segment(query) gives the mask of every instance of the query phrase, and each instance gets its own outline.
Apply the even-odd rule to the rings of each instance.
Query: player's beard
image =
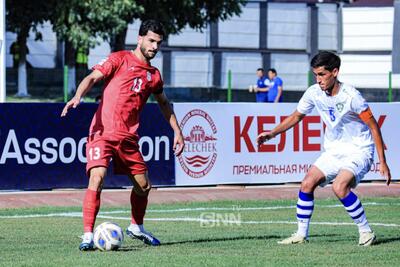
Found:
[[[147,50],[146,52],[146,48],[142,46],[140,48],[141,52],[146,59],[149,60],[153,59],[156,56],[157,52],[158,51],[153,51],[153,52],[152,56]]]

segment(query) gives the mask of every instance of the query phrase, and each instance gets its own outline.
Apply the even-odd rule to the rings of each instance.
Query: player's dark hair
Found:
[[[152,20],[146,20],[141,23],[139,30],[139,36],[143,36],[147,35],[148,31],[151,31],[155,33],[160,35],[165,36],[165,32],[162,23],[156,20]]]
[[[260,71],[264,73],[264,69],[262,68],[258,68],[257,71]]]
[[[276,75],[277,75],[277,73],[276,69],[272,68],[271,68],[267,71],[270,71]]]
[[[327,70],[332,72],[335,68],[339,69],[340,68],[341,62],[340,57],[333,53],[328,51],[322,51],[313,57],[310,64],[312,68],[323,67]]]

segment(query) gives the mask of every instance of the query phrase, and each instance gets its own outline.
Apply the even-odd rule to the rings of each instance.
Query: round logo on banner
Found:
[[[182,120],[180,126],[182,130],[185,142],[185,146],[184,153],[178,157],[179,162],[184,172],[193,178],[200,178],[208,174],[215,164],[217,156],[217,151],[216,147],[217,143],[217,137],[216,139],[217,130],[216,126],[209,114],[202,110],[198,109],[194,109],[186,114]]]

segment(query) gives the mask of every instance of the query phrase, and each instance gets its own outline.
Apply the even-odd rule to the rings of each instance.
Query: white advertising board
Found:
[[[315,112],[305,117],[298,125],[281,135],[259,147],[255,143],[258,133],[266,130],[270,130],[296,109],[297,103],[260,104],[256,103],[176,103],[174,108],[183,131],[186,145],[184,153],[175,161],[176,185],[248,184],[298,182],[302,180],[309,167],[319,156],[323,148],[323,142],[324,126],[318,114]],[[374,103],[370,105],[381,129],[386,146],[386,157],[394,178],[399,178],[400,172],[400,167],[398,158],[400,154],[400,144],[396,137],[400,132],[400,122],[398,117],[400,113],[400,103]],[[379,174],[378,160],[375,152],[375,162],[364,180],[382,179]]]

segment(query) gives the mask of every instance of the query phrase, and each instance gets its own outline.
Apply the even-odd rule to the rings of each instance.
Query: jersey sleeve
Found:
[[[368,109],[369,106],[368,105],[366,101],[363,97],[360,92],[357,91],[355,95],[353,97],[351,101],[351,106],[350,104],[351,111],[356,112],[354,113],[360,114],[364,111]]]
[[[264,81],[264,85],[268,87],[270,86],[270,80],[266,78]]]
[[[113,53],[108,56],[108,57],[104,59],[94,66],[93,65],[92,70],[99,70],[104,76],[105,79],[115,72],[115,70],[119,67],[120,63],[120,57],[115,53]]]
[[[308,89],[303,95],[299,102],[297,107],[297,111],[305,115],[311,113],[315,105],[312,97],[312,93],[310,89]]]

